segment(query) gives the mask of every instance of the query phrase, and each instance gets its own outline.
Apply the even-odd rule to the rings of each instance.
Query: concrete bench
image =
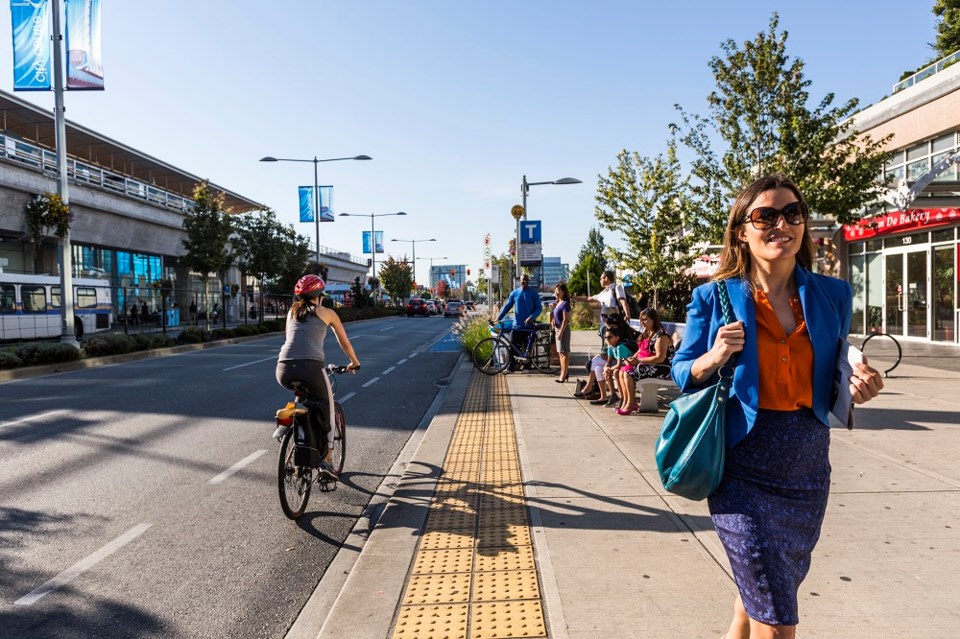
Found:
[[[678,389],[676,383],[671,379],[645,378],[637,381],[637,393],[639,397],[639,412],[658,412],[658,393],[661,388]],[[664,322],[663,327],[671,337],[675,348],[679,345],[686,324],[670,322]],[[629,320],[635,322],[639,324],[639,320]]]

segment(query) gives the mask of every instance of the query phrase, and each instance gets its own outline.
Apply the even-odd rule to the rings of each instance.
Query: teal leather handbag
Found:
[[[719,381],[698,391],[683,395],[671,403],[659,434],[655,452],[658,471],[662,484],[667,491],[695,501],[703,500],[715,491],[722,479],[725,459],[725,414],[731,388],[735,355],[719,371]],[[725,282],[721,280],[717,286],[725,324],[735,322]]]

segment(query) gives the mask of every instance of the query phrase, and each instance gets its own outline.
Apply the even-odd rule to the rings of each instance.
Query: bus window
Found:
[[[60,290],[61,290],[59,286],[51,286],[51,307],[58,310],[61,306],[60,294]]]
[[[43,286],[35,286],[21,285],[21,297],[24,313],[45,313],[47,309],[45,289]]]
[[[90,308],[95,309],[97,306],[97,300],[95,288],[83,287],[78,287],[76,290],[76,301],[75,303],[77,308]]]
[[[15,293],[15,288],[11,285],[0,285],[0,314],[13,314],[16,312]]]

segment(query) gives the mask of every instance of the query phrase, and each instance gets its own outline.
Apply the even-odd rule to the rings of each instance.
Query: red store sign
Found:
[[[909,231],[927,229],[960,223],[960,211],[956,208],[946,208],[942,209],[910,209],[906,211],[898,211],[862,219],[858,223],[844,226],[844,236],[846,241],[850,242],[868,239],[876,236],[887,235]]]

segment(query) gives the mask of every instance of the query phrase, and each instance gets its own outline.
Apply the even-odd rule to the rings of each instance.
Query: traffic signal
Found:
[[[456,269],[451,268],[450,271],[450,275],[451,277],[455,277],[456,273]]]
[[[468,276],[472,273],[471,272],[470,268],[467,268],[466,271],[467,276]]]

